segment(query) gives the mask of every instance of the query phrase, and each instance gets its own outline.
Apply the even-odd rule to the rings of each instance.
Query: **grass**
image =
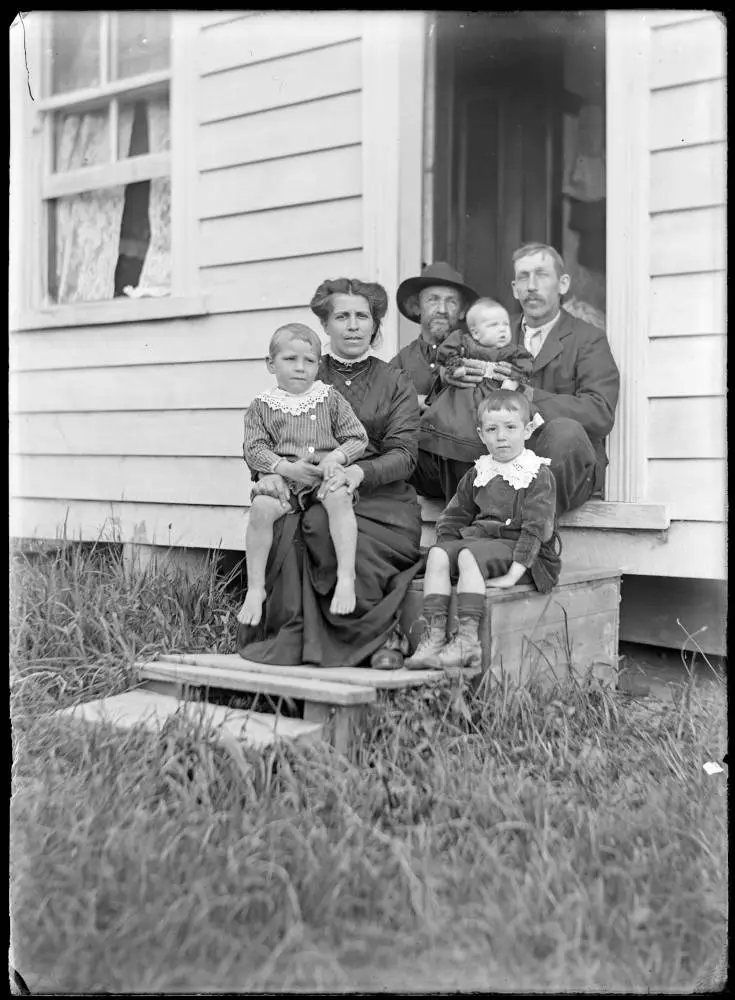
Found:
[[[174,718],[158,736],[138,730],[75,729],[52,714],[60,707],[129,687],[133,661],[167,648],[231,651],[238,593],[212,562],[198,569],[162,568],[132,575],[112,548],[69,546],[47,559],[14,561],[11,607],[11,701],[14,753],[11,817],[11,902],[15,964],[33,992],[219,992],[482,989],[560,991],[684,992],[712,978],[724,955],[727,911],[726,774],[708,777],[701,765],[726,753],[725,696],[722,682],[689,685],[669,707],[621,698],[600,687],[571,684],[550,692],[444,686],[383,697],[353,763],[322,746],[247,752],[239,765],[196,723]]]

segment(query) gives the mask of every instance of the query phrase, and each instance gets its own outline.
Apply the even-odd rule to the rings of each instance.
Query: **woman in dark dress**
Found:
[[[367,431],[369,443],[363,458],[338,473],[329,483],[335,487],[343,483],[356,495],[355,511],[358,527],[355,611],[348,615],[333,615],[329,608],[336,581],[336,559],[323,506],[317,503],[304,512],[293,512],[277,522],[266,572],[266,599],[263,618],[258,627],[239,626],[237,646],[241,657],[263,663],[294,665],[303,663],[325,667],[362,665],[390,639],[409,585],[420,569],[421,514],[415,491],[407,482],[417,462],[419,411],[415,391],[408,377],[369,353],[380,338],[380,323],[388,308],[387,292],[378,284],[343,278],[322,282],[310,303],[330,342],[321,362],[317,378],[334,386],[349,403]],[[279,475],[267,475],[253,484],[253,494],[286,495],[285,483]],[[372,665],[386,666],[379,653]]]

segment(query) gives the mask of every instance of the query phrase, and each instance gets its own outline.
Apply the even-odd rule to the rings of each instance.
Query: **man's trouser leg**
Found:
[[[580,423],[570,418],[556,418],[544,424],[536,430],[527,443],[527,447],[538,455],[551,459],[551,467],[556,483],[557,515],[580,506],[588,500],[593,492],[596,470],[596,455],[592,444],[586,432]]]
[[[444,499],[441,472],[439,465],[440,459],[434,454],[419,449],[417,465],[409,481],[418,494],[428,498],[442,500]]]

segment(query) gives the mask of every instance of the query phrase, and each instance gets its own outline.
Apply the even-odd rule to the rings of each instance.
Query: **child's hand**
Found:
[[[517,390],[519,383],[512,379],[505,379],[501,384],[501,388],[509,390]]]
[[[498,589],[506,589],[516,585],[517,581],[506,574],[500,577],[489,579],[487,581],[487,586]]]
[[[322,475],[318,467],[305,460],[301,459],[294,462],[283,463],[279,468],[279,472],[290,480],[310,486],[315,486],[321,482]]]

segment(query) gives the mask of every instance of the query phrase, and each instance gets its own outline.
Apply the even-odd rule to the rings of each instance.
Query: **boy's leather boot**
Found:
[[[411,669],[425,669],[438,668],[438,654],[446,646],[447,640],[446,633],[450,599],[450,595],[430,594],[424,598],[422,610],[422,620],[424,624],[424,630],[414,654],[404,661],[404,667]]]
[[[482,651],[479,635],[479,626],[484,610],[484,595],[462,593],[458,595],[457,604],[458,624],[448,643],[441,650],[435,658],[437,665],[443,668],[457,668],[479,670],[482,665]]]

